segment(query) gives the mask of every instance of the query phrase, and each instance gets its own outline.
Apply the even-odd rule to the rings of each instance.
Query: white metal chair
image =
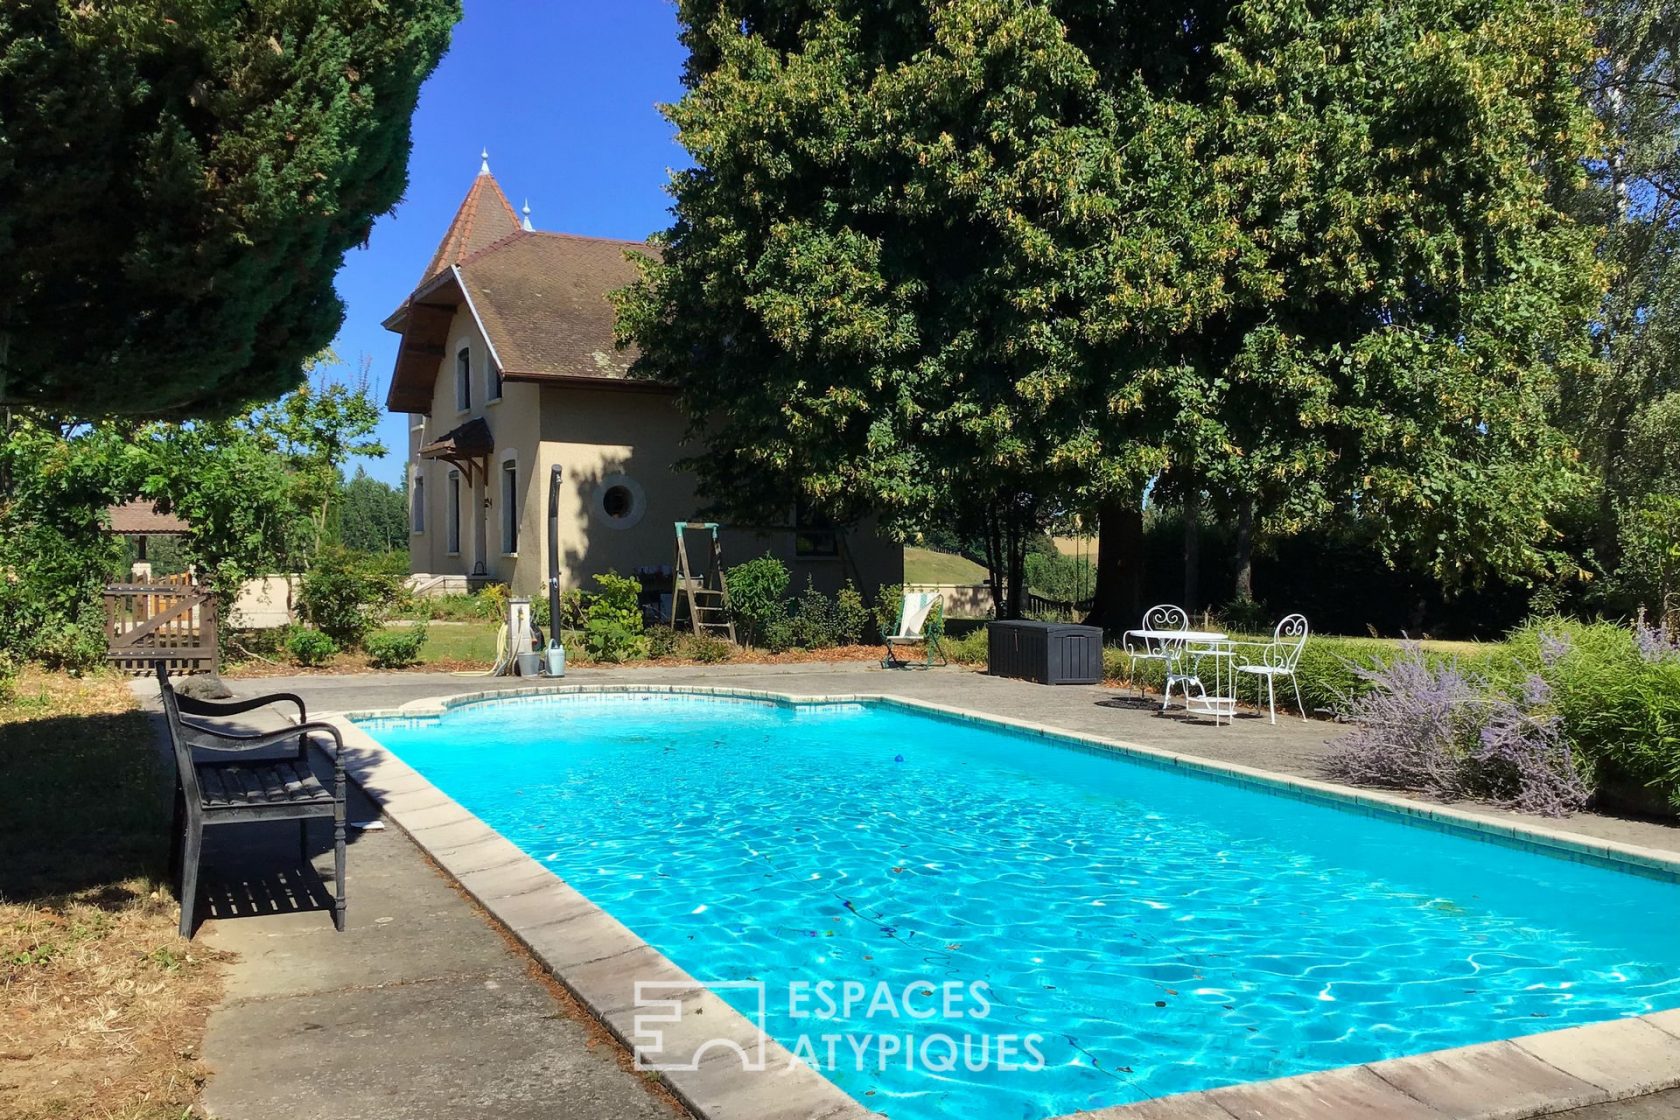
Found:
[[[1159,662],[1168,669],[1182,644],[1163,639],[1137,638],[1138,646],[1134,647],[1132,634],[1123,637],[1123,647],[1129,658],[1135,671],[1139,663]],[[1145,631],[1188,631],[1189,617],[1185,610],[1175,605],[1160,604],[1150,608],[1144,613],[1141,629]],[[1139,690],[1139,701],[1147,698],[1140,677],[1137,682]]]
[[[1237,671],[1256,677],[1256,703],[1259,699],[1259,681],[1263,678],[1266,685],[1266,696],[1272,724],[1276,724],[1275,693],[1275,679],[1283,675],[1290,679],[1303,720],[1309,718],[1300,694],[1296,669],[1309,634],[1308,622],[1302,614],[1291,614],[1279,622],[1270,643],[1240,643],[1256,652],[1251,660],[1237,666]]]

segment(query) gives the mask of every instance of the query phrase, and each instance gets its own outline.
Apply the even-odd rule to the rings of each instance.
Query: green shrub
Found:
[[[986,665],[988,660],[988,641],[986,628],[981,626],[960,637],[942,641],[941,646],[948,660],[957,664],[980,666]]]
[[[1277,617],[1264,602],[1250,598],[1234,598],[1218,609],[1217,615],[1220,628],[1228,631],[1246,633],[1264,633],[1277,622]]]
[[[735,647],[726,640],[703,634],[685,636],[680,639],[678,646],[679,655],[684,658],[706,664],[722,663],[728,661],[733,657]]]
[[[580,588],[570,588],[562,591],[560,596],[561,630],[582,631],[586,595]],[[552,631],[548,593],[545,585],[539,593],[531,598],[532,621],[547,633]]]
[[[660,625],[646,632],[648,657],[656,660],[672,658],[678,655],[679,636],[672,627]]]
[[[834,607],[834,636],[837,644],[847,646],[859,644],[870,621],[871,614],[861,594],[849,579],[836,595]]]
[[[904,588],[902,584],[891,584],[878,587],[875,609],[873,613],[878,633],[881,637],[896,634],[902,613]]]
[[[1565,736],[1599,785],[1624,798],[1644,796],[1680,809],[1680,652],[1643,652],[1633,631],[1610,623],[1585,624],[1557,619],[1532,622],[1512,634],[1509,656],[1514,664],[1532,664],[1552,689],[1552,702],[1563,721]]]
[[[0,704],[8,703],[15,697],[17,676],[19,672],[19,664],[17,659],[9,653],[0,652]]]
[[[749,646],[762,645],[772,649],[789,649],[793,641],[791,628],[786,626],[787,610],[788,568],[779,560],[767,554],[728,569],[725,576],[737,638]]]
[[[759,646],[770,653],[780,653],[794,648],[796,644],[796,637],[792,620],[786,617],[781,617],[770,622],[760,640]]]
[[[585,648],[592,659],[603,662],[616,663],[641,658],[647,654],[647,642],[643,635],[643,617],[638,601],[640,582],[609,572],[594,577],[600,590],[588,596],[584,610],[583,631]]]
[[[389,669],[400,669],[412,666],[420,662],[419,653],[427,638],[427,627],[422,623],[407,628],[375,633],[367,638],[365,644],[370,663],[374,668]]]
[[[432,621],[502,621],[494,615],[494,600],[481,594],[454,594],[414,599],[410,601],[403,613],[414,618]]]
[[[23,652],[49,669],[63,670],[75,674],[94,669],[104,662],[107,649],[102,601],[85,605],[71,618],[49,617],[35,634],[21,642]]]
[[[839,644],[837,636],[838,622],[834,601],[817,589],[808,576],[807,586],[797,599],[796,610],[791,621],[793,644],[806,649],[826,649]]]
[[[378,557],[370,557],[340,549],[323,550],[301,580],[297,607],[303,617],[344,648],[355,648],[378,623],[382,614],[398,598],[399,580],[381,566]]]
[[[307,667],[316,667],[328,664],[340,649],[330,636],[318,630],[297,627],[292,630],[286,640],[286,650],[295,664]]]
[[[1059,551],[1029,553],[1024,560],[1024,573],[1028,590],[1046,598],[1061,602],[1075,602],[1092,595],[1095,587],[1095,569],[1088,557],[1063,555]]]
[[[228,645],[229,653],[235,658],[252,657],[272,659],[287,656],[286,643],[292,628],[285,626],[237,630],[229,636]]]

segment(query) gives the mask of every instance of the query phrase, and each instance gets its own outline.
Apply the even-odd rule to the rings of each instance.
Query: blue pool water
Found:
[[[701,981],[762,980],[768,988],[768,1030],[861,1102],[898,1120],[949,1117],[1042,1118],[1144,1098],[1450,1047],[1680,1006],[1680,884],[1069,747],[997,727],[944,719],[885,705],[782,706],[749,701],[646,693],[569,696],[463,706],[434,721],[368,721],[367,730],[457,800]],[[795,986],[835,980],[829,1006]],[[731,989],[719,993],[748,1012],[752,997]],[[893,1008],[874,1002],[884,979]],[[831,1062],[824,1036],[842,1036]],[[844,981],[857,983],[846,1015]]]

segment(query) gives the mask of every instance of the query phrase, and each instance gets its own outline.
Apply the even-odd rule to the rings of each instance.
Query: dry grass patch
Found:
[[[151,728],[120,677],[101,675],[83,679],[26,670],[11,701],[0,705],[0,791],[7,810],[0,818],[0,1119],[23,1120],[69,1117],[108,1120],[175,1120],[190,1115],[203,1074],[197,1056],[205,1015],[221,989],[214,955],[177,937],[178,909],[166,882],[170,779],[152,745]]]

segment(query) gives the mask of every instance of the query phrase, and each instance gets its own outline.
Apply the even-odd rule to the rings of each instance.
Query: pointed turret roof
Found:
[[[486,156],[480,170],[421,279],[422,285],[450,267],[457,265],[469,256],[520,230],[519,217],[489,170]]]

